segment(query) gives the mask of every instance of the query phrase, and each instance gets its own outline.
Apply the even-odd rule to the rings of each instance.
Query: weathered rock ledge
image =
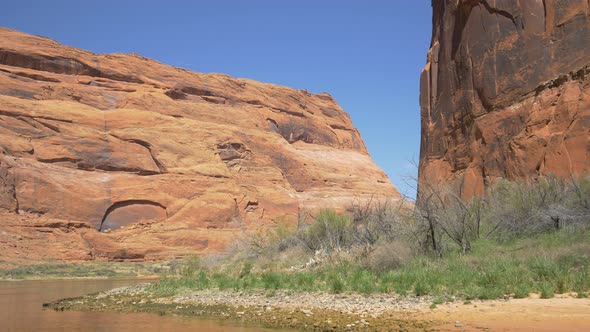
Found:
[[[395,199],[401,197],[385,174],[371,159],[358,132],[347,115],[328,93],[320,94],[218,74],[201,74],[170,66],[133,54],[97,54],[62,45],[49,39],[0,28],[0,211],[4,217],[0,222],[0,234],[8,245],[14,245],[12,234],[19,234],[34,255],[62,259],[152,259],[171,258],[198,252],[223,250],[245,229],[254,229],[271,225],[278,219],[295,220],[299,211],[330,207],[343,208],[352,200],[377,196]]]

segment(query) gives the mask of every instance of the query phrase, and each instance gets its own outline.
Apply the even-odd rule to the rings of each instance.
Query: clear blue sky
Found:
[[[419,158],[420,125],[419,108],[419,74],[425,63],[431,32],[431,0],[354,0],[315,0],[281,1],[277,0],[137,1],[68,1],[64,0],[42,1],[4,1],[0,14],[0,25],[30,33],[49,37],[64,44],[89,50],[96,53],[133,52],[173,65],[201,72],[216,72],[294,87],[316,93],[328,91],[351,116],[375,161],[388,175],[401,192],[413,196],[415,192],[405,184],[403,178],[416,172],[409,162]]]

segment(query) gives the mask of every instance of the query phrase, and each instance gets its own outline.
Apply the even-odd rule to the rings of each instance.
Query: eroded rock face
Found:
[[[100,231],[104,231],[116,229],[129,225],[142,220],[155,220],[162,221],[167,219],[167,215],[166,208],[157,203],[145,200],[132,200],[120,202],[111,206],[106,212],[99,229]]]
[[[310,210],[327,207],[342,208],[353,199],[380,196],[399,198],[399,194],[385,175],[372,161],[359,134],[348,116],[328,93],[319,94],[217,74],[206,75],[168,66],[134,54],[116,54],[100,55],[61,45],[52,40],[0,28],[0,209],[6,214],[19,214],[36,226],[76,224],[71,230],[79,233],[79,247],[88,249],[93,255],[120,259],[122,252],[134,259],[167,257],[225,248],[243,230],[270,224],[279,217],[294,216],[302,209]]]
[[[561,176],[590,173],[590,3],[586,0],[530,0],[524,1],[502,0],[433,0],[433,36],[427,64],[421,75],[421,111],[422,133],[419,175],[420,186],[423,190],[429,184],[446,183],[465,199],[482,193],[487,185],[499,177],[511,179],[528,178],[551,173]]]

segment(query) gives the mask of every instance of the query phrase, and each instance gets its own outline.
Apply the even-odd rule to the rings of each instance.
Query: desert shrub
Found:
[[[590,215],[590,177],[580,178],[573,178],[569,180],[552,176],[548,176],[539,179],[534,183],[514,182],[502,180],[492,186],[486,198],[487,204],[486,217],[489,230],[487,236],[493,237],[499,240],[507,240],[517,237],[529,236],[546,232],[566,229],[570,230],[589,225]]]
[[[571,193],[568,206],[573,213],[573,217],[578,225],[585,227],[590,227],[590,176],[583,177],[573,178],[571,182]]]
[[[245,231],[245,233],[241,240],[237,244],[240,251],[248,250],[246,251],[250,253],[250,256],[256,256],[270,250],[277,251],[283,251],[294,244],[289,241],[294,241],[292,236],[296,230],[295,223],[290,221],[287,215],[274,221],[274,225],[271,227],[267,227],[255,230]]]
[[[210,266],[207,259],[187,259],[181,267],[172,267],[179,279],[175,281],[165,280],[157,288],[166,295],[183,288],[263,289],[272,293],[279,289],[304,291],[355,292],[369,294],[375,292],[441,296],[452,295],[470,299],[495,299],[511,293],[516,297],[524,297],[533,292],[549,297],[556,293],[574,291],[585,297],[590,289],[589,203],[590,177],[569,180],[547,177],[532,183],[497,181],[481,199],[464,201],[450,191],[434,187],[422,191],[417,203],[370,200],[353,202],[344,213],[324,209],[315,215],[300,213],[297,218],[282,219],[272,227],[256,232],[244,232],[245,237],[225,259],[213,260],[222,266]]]
[[[580,297],[587,296],[590,288],[590,244],[588,240],[590,230],[581,230],[575,237],[563,232],[553,232],[529,238],[516,239],[510,242],[497,242],[490,239],[480,239],[474,242],[472,254],[467,255],[449,252],[442,259],[426,255],[409,258],[408,262],[398,267],[376,271],[366,265],[372,254],[364,258],[358,254],[345,254],[344,250],[332,256],[342,258],[329,260],[311,269],[276,269],[262,268],[254,262],[232,263],[233,269],[219,267],[211,269],[201,268],[190,276],[178,275],[172,278],[163,278],[151,288],[160,294],[173,295],[189,289],[230,289],[243,290],[254,289],[265,290],[271,294],[278,290],[345,292],[354,292],[368,294],[376,292],[440,296],[454,296],[466,299],[495,299],[511,293],[518,298],[526,297],[531,293],[538,293],[545,297],[552,297],[556,293],[576,292]],[[372,248],[384,247],[383,253],[399,251],[395,243],[388,246],[388,242],[377,242]],[[402,249],[407,247],[400,243]]]
[[[250,275],[251,272],[253,267],[253,263],[251,261],[247,261],[245,262],[244,262],[241,271],[240,269],[239,277],[240,279]]]
[[[196,274],[201,268],[201,259],[197,256],[191,256],[185,260],[180,272],[181,275],[185,277],[190,277]]]
[[[398,240],[406,236],[411,210],[407,201],[403,200],[396,202],[389,200],[381,200],[373,197],[366,201],[356,200],[347,208],[347,213],[351,216],[353,225],[352,231],[351,235],[356,245],[366,246],[370,246],[381,240],[386,241]]]
[[[381,273],[400,268],[409,262],[412,258],[412,252],[409,246],[405,242],[395,241],[387,242],[383,241],[376,244],[371,252],[369,253],[365,264],[367,268],[373,271]]]
[[[370,269],[370,265],[381,271],[396,267],[404,263],[414,251],[408,249],[413,241],[409,239],[412,228],[412,204],[406,201],[394,202],[386,200],[371,199],[364,201],[357,200],[350,204],[345,213],[339,213],[332,209],[324,209],[314,215],[300,211],[295,221],[291,218],[279,218],[274,226],[256,230],[245,230],[240,240],[236,241],[227,256],[226,263],[238,270],[244,261],[252,262],[252,271],[274,270],[288,268],[310,270],[326,264],[338,264],[342,262],[356,262]],[[386,250],[396,250],[392,255],[388,255]],[[372,262],[368,264],[369,254]]]
[[[339,214],[333,210],[326,209],[320,211],[315,217],[312,224],[304,225],[296,235],[303,245],[312,251],[323,250],[328,252],[339,251],[344,247],[349,245],[350,237],[349,239],[351,223],[350,219],[347,215]]]
[[[529,183],[523,182],[500,180],[490,187],[485,197],[464,201],[451,190],[442,186],[424,185],[416,205],[414,235],[421,247],[442,256],[450,244],[464,253],[469,253],[472,249],[472,242],[483,237],[505,242],[518,238],[535,236],[544,233],[563,230],[571,232],[590,226],[590,177],[566,179],[550,176],[546,176]]]
[[[479,238],[481,226],[482,203],[478,198],[470,202],[466,202],[449,189],[444,187],[427,185],[421,193],[416,205],[415,213],[418,224],[415,233],[423,247],[441,256],[445,249],[445,241],[449,241],[459,247],[463,253],[469,253],[472,249],[472,242]]]

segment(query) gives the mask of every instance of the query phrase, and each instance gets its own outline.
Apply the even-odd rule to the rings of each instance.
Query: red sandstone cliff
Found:
[[[513,179],[528,178],[550,173],[562,176],[590,173],[590,1],[584,0],[437,0],[433,2],[433,36],[427,64],[421,75],[421,110],[422,132],[419,177],[420,186],[425,187],[426,183],[447,183],[462,196],[467,198],[483,192],[486,185],[498,177]]]
[[[296,215],[299,209],[311,210],[321,207],[343,207],[353,199],[374,195],[399,198],[399,194],[384,173],[372,161],[358,132],[347,115],[328,93],[319,94],[217,74],[200,74],[162,64],[134,54],[114,54],[100,55],[61,45],[52,40],[0,28],[0,209],[3,213],[0,223],[0,244],[3,255],[48,257],[82,259],[97,257],[151,259],[224,248],[242,229],[259,227],[287,215]],[[14,242],[17,236],[27,243]]]

